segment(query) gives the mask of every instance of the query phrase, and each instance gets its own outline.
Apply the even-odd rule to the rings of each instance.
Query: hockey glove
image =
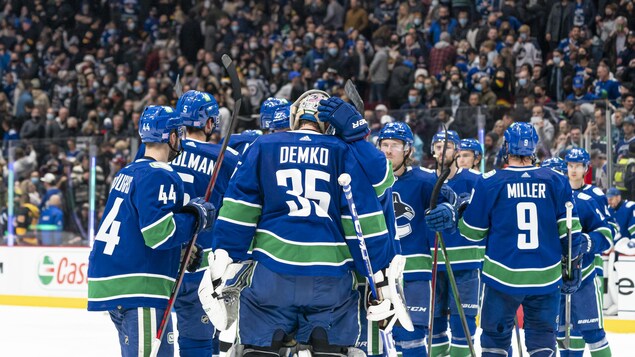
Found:
[[[465,210],[469,204],[471,199],[471,193],[463,193],[458,196],[457,205],[457,211],[459,220],[462,216]]]
[[[390,332],[396,323],[408,331],[414,331],[414,326],[408,313],[402,288],[403,284],[403,271],[405,267],[405,258],[400,255],[396,255],[393,259],[388,268],[382,270],[372,275],[379,297],[376,301],[369,295],[367,311],[367,320],[378,322],[379,327],[385,331]]]
[[[582,280],[582,275],[581,271],[583,254],[581,254],[571,261],[571,276],[568,275],[567,263],[567,259],[565,257],[562,261],[562,285],[561,289],[562,293],[567,294],[572,294],[576,292],[579,288],[581,284]]]
[[[210,229],[213,225],[216,215],[216,211],[214,205],[210,202],[205,201],[204,197],[199,197],[191,200],[183,207],[183,211],[194,214],[197,218],[197,225],[195,231],[198,235],[201,231],[206,231]]]
[[[328,99],[321,100],[318,109],[318,118],[323,122],[328,123],[334,127],[337,135],[347,142],[352,142],[360,140],[367,136],[370,132],[367,122],[357,110],[350,104],[337,97],[332,97]]]
[[[581,233],[581,239],[580,250],[581,254],[585,254],[590,252],[593,248],[593,242],[589,234],[585,233]]]
[[[186,266],[186,270],[191,273],[195,273],[199,268],[201,264],[203,256],[203,248],[196,242],[192,248],[189,260]],[[187,247],[188,243],[184,243],[182,247],[181,252],[181,260],[183,260]]]
[[[456,210],[454,206],[446,202],[439,205],[435,208],[431,210],[426,210],[425,217],[426,223],[430,229],[434,231],[439,232],[446,230],[454,231],[456,227],[456,218],[457,214]]]

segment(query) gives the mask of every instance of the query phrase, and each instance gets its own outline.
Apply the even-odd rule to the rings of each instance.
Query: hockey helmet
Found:
[[[180,138],[183,138],[184,133],[182,120],[174,110],[174,109],[168,106],[158,106],[154,105],[146,107],[139,120],[139,134],[143,143],[168,143],[171,131],[176,129]]]
[[[540,164],[541,167],[549,168],[557,171],[562,173],[566,173],[567,171],[567,166],[566,164],[561,158],[557,157],[553,157],[548,159],[543,160]]]
[[[183,94],[179,99],[177,103],[176,109],[183,121],[184,126],[196,128],[204,128],[209,118],[212,119],[215,127],[219,126],[219,119],[220,115],[219,110],[219,106],[214,97],[210,94],[205,92],[190,90]]]
[[[532,156],[535,152],[538,141],[538,135],[533,125],[523,122],[514,122],[506,130],[504,134],[505,140],[504,146],[507,146],[506,150],[506,154],[510,154],[520,156]]]
[[[289,124],[290,110],[290,103],[285,99],[274,98],[272,97],[264,101],[260,109],[260,128],[274,130],[287,129],[291,126]]]
[[[475,139],[469,138],[467,139],[462,139],[460,142],[460,150],[473,151],[474,153],[475,158],[481,157],[483,153],[482,148],[480,142]]]
[[[378,141],[380,144],[382,140],[387,139],[391,139],[400,140],[404,142],[404,150],[408,150],[412,146],[414,142],[414,138],[413,134],[411,130],[407,124],[403,122],[394,122],[390,123],[387,123],[381,130],[378,136]]]
[[[447,130],[447,137],[448,141],[454,143],[455,150],[458,151],[460,150],[460,138],[457,132],[453,130]],[[441,130],[433,136],[431,143],[431,152],[434,152],[434,144],[437,142],[441,142],[446,140],[446,132],[445,130]]]
[[[572,162],[579,163],[583,163],[585,166],[589,164],[590,160],[590,156],[586,150],[582,148],[573,148],[569,150],[568,150],[565,156],[564,162],[567,163]]]
[[[319,126],[322,132],[325,132],[325,123],[324,123],[318,119],[318,110],[319,102],[324,99],[328,99],[330,95],[324,91],[313,89],[307,91],[303,94],[291,105],[290,110],[289,124],[292,130],[297,130],[300,126],[300,120],[306,120],[318,123]]]

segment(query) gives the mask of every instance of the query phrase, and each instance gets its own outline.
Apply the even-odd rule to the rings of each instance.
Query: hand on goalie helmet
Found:
[[[340,137],[347,142],[354,142],[365,138],[370,132],[367,122],[357,110],[351,104],[344,102],[341,98],[335,97],[321,100],[318,109],[318,117],[320,121],[328,123],[334,127],[336,135]]]

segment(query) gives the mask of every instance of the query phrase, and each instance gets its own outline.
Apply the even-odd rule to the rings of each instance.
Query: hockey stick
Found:
[[[364,103],[359,94],[355,86],[351,80],[350,79],[346,81],[345,86],[345,93],[347,97],[348,97],[355,107],[359,113],[363,116],[364,112]]]
[[[520,330],[519,325],[518,318],[516,315],[514,318],[514,325],[516,336],[518,352],[520,357],[523,357],[522,342],[521,344]]]
[[[568,239],[567,271],[569,277],[571,277],[572,271],[572,261],[571,257],[572,251],[572,216],[573,204],[569,201],[565,203],[566,211],[566,223]],[[565,294],[565,337],[564,346],[567,351],[570,347],[570,340],[571,306],[571,294]]]
[[[436,232],[435,239],[435,248],[433,266],[433,274],[432,279],[434,285],[431,292],[430,315],[428,350],[429,355],[431,355],[432,341],[432,332],[434,324],[434,301],[436,289],[436,276],[438,272],[437,261],[438,247],[439,245],[443,253],[447,272],[453,294],[455,304],[459,313],[461,322],[468,344],[470,350],[471,356],[476,357],[476,355],[468,325],[467,324],[465,313],[462,306],[456,282],[451,265],[444,240],[441,232]],[[451,171],[450,167],[454,161],[454,159],[449,162],[447,166],[445,164],[446,145],[448,137],[447,129],[444,126],[445,134],[444,146],[442,151],[441,166],[442,171],[436,182],[431,195],[430,210],[436,208],[439,194],[444,183]]]
[[[165,328],[170,319],[172,309],[183,279],[187,264],[189,261],[193,248],[198,237],[196,233],[189,243],[180,264],[178,275],[172,290],[167,306],[160,324],[155,338],[152,343],[151,357],[156,357],[159,351],[160,345],[165,332]],[[240,82],[232,59],[226,53],[222,57],[222,63],[231,79],[232,87],[232,96],[235,101],[230,123],[224,137],[228,137],[233,131],[236,124],[236,117],[241,106],[242,99],[241,95]],[[228,144],[229,140],[224,140],[212,172],[212,175],[206,190],[205,200],[208,201],[215,186]]]
[[[349,174],[343,173],[338,178],[338,182],[343,188],[343,189],[351,215],[358,240],[361,253],[369,279],[368,282],[372,294],[374,299],[379,300],[378,290],[373,279],[374,275],[362,231],[361,226],[352,194],[351,185],[350,187],[351,178]],[[381,328],[378,329],[381,336],[384,348],[384,354],[390,357],[397,357],[397,353],[393,337],[391,332],[387,332]]]

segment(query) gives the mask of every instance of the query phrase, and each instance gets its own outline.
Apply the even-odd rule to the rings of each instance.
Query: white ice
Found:
[[[77,357],[81,356],[104,357],[119,356],[120,352],[116,330],[107,313],[99,312],[89,312],[79,309],[24,307],[0,306],[0,356],[5,357]],[[608,337],[614,357],[635,356],[634,348],[635,334],[609,334]],[[477,337],[477,354],[481,355]],[[590,352],[586,351],[584,356],[590,356]],[[524,351],[524,357],[529,355]],[[178,352],[178,345],[174,348]]]

